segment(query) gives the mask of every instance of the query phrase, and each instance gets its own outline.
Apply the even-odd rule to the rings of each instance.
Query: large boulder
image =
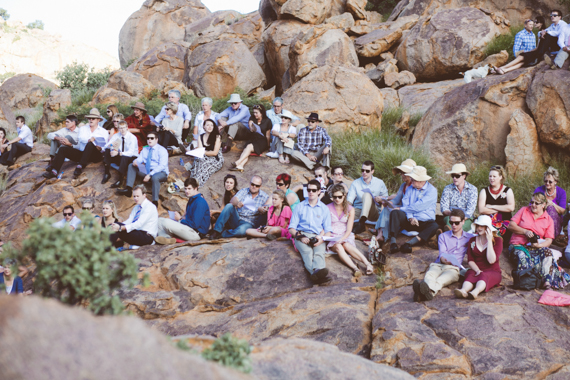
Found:
[[[342,30],[334,29],[326,25],[313,27],[305,33],[301,32],[293,39],[289,52],[289,62],[290,60],[289,72],[291,84],[295,83],[305,76],[309,74],[313,69],[327,65],[336,66],[348,66],[357,67],[359,63],[353,44],[349,37]]]
[[[388,59],[375,66],[371,63],[370,65],[375,67],[372,67],[366,71],[366,75],[380,88],[386,87],[385,86],[384,78],[386,74],[393,73],[398,73],[399,71],[397,64],[397,59]]]
[[[282,96],[289,110],[297,115],[308,115],[312,112],[317,112],[323,121],[323,125],[331,131],[340,131],[357,126],[380,128],[380,124],[383,107],[383,98],[379,90],[369,78],[360,69],[335,66],[326,66],[312,70],[309,74],[286,91]]]
[[[127,93],[132,97],[139,98],[145,97],[149,98],[151,94],[156,88],[151,82],[146,79],[140,74],[136,72],[119,70],[114,72],[110,77],[106,87]]]
[[[367,4],[367,0],[346,0],[346,7],[349,12],[357,19],[362,20],[366,20],[367,18],[367,13],[365,9]]]
[[[402,36],[402,29],[377,29],[356,39],[354,42],[356,50],[359,56],[366,57],[366,58],[375,57],[389,50]]]
[[[212,13],[207,16],[185,26],[185,30],[184,41],[191,43],[196,38],[200,36],[202,32],[210,28],[231,23],[240,18],[241,14],[238,12],[231,10],[227,10],[225,11],[217,11]]]
[[[400,45],[396,54],[396,58],[403,69],[410,71],[420,80],[440,80],[450,78],[456,78],[459,72],[466,71],[485,58],[485,48],[491,39],[504,32],[508,32],[508,28],[497,26],[490,17],[478,9],[472,8],[443,10],[433,16],[420,20]]]
[[[465,84],[461,78],[456,80],[452,80],[429,83],[420,83],[406,86],[397,90],[399,99],[402,107],[406,108],[411,114],[422,114],[426,112],[432,104],[438,100],[439,98],[452,90]]]
[[[532,114],[536,123],[541,143],[551,144],[567,151],[570,149],[570,90],[568,84],[570,81],[570,72],[566,70],[550,70],[547,66],[543,66],[541,70],[537,72],[530,87],[526,100],[526,103]]]
[[[457,87],[441,97],[431,105],[416,127],[412,143],[416,147],[424,147],[429,153],[431,158],[442,167],[450,167],[456,162],[475,163],[492,160],[495,164],[506,164],[505,149],[507,137],[510,131],[509,122],[515,109],[525,108],[525,98],[533,76],[533,68],[516,70],[500,76],[491,76]]]
[[[331,16],[332,1],[328,0],[287,0],[281,7],[281,15],[284,15],[296,18],[306,23],[315,24],[321,24],[326,18]],[[274,0],[277,2],[281,0]]]
[[[36,130],[36,134],[40,136],[62,127],[61,125],[57,125],[54,121],[58,116],[58,112],[59,110],[71,105],[71,91],[68,89],[56,89],[51,91],[50,95],[44,104],[42,117],[39,121]]]
[[[233,92],[235,88],[239,87],[248,93],[266,84],[266,76],[253,55],[241,39],[234,38],[201,45],[192,51],[186,59],[184,82],[198,96],[223,97]]]
[[[164,43],[184,39],[186,25],[205,17],[211,13],[199,0],[146,0],[140,9],[129,17],[121,29],[119,37],[119,59],[122,67],[142,56],[151,49]]]
[[[119,104],[117,103],[128,104],[136,99],[124,91],[117,90],[106,85],[98,89],[94,95],[92,101],[93,104]]]
[[[44,100],[44,90],[52,90],[57,88],[56,84],[53,83],[34,74],[18,74],[4,81],[0,87],[0,100],[8,105],[11,109],[22,109],[33,108]]]
[[[509,124],[511,131],[507,137],[507,142],[505,148],[505,154],[507,161],[506,168],[510,176],[516,177],[519,176],[529,175],[542,168],[543,159],[542,158],[536,126],[531,116],[517,108],[513,113]]]
[[[400,29],[402,33],[410,29],[415,26],[419,19],[418,15],[410,15],[412,16],[401,17],[394,21],[383,22],[375,23],[367,21],[362,20],[358,20],[355,25],[350,28],[349,35],[354,36],[361,36],[372,32],[376,30],[390,30],[394,31]]]
[[[165,43],[153,48],[144,54],[127,68],[127,71],[139,73],[147,80],[157,87],[162,79],[167,79],[177,81],[181,81],[184,74],[184,61],[187,50],[190,44],[183,41],[173,41]]]

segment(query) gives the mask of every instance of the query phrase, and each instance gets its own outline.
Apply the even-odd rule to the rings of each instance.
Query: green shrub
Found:
[[[513,50],[515,35],[524,28],[524,26],[518,25],[511,25],[509,31],[509,33],[500,35],[493,38],[486,47],[485,53],[487,57],[494,54],[500,53],[500,51],[505,50],[509,53],[509,62],[514,59],[514,55]]]
[[[207,348],[202,351],[202,356],[204,359],[217,362],[225,366],[234,368],[244,373],[249,373],[252,369],[251,359],[249,356],[251,352],[251,348],[247,341],[233,337],[230,333],[226,333],[215,341],[210,348]]]
[[[87,90],[96,90],[100,87],[106,84],[111,74],[111,70],[107,68],[101,71],[96,71],[87,64],[74,61],[73,63],[65,66],[62,71],[56,72],[56,78],[60,83],[60,88],[69,88],[72,92],[72,98],[77,93]]]
[[[80,216],[82,224],[76,231],[66,228],[52,228],[53,220],[46,218],[36,219],[31,223],[27,232],[28,237],[22,242],[22,247],[19,251],[9,247],[5,248],[6,255],[20,261],[29,258],[35,262],[37,269],[34,285],[35,292],[45,297],[52,297],[66,304],[85,306],[95,314],[117,314],[123,311],[123,305],[119,297],[113,294],[124,285],[133,287],[137,282],[138,267],[136,259],[128,252],[117,252],[112,246],[109,240],[110,231],[101,227],[89,213],[83,212]]]
[[[10,16],[7,11],[6,9],[0,8],[0,18],[1,18],[6,21],[10,18]]]
[[[399,0],[368,0],[365,10],[370,11],[375,11],[383,15],[383,21],[387,21],[392,12],[397,4],[398,4]]]
[[[39,29],[44,30],[44,22],[40,20],[36,20],[36,21],[29,23],[26,27],[26,28],[31,29]]]

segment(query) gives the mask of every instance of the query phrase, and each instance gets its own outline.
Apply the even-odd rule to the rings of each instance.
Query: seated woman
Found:
[[[544,185],[540,186],[535,189],[534,193],[545,193],[547,200],[547,204],[546,213],[552,218],[554,225],[554,234],[555,238],[559,236],[563,227],[563,215],[566,210],[567,198],[565,190],[557,186],[559,179],[559,174],[558,170],[550,166],[543,175]]]
[[[104,228],[110,226],[114,223],[119,223],[120,221],[117,212],[115,204],[112,200],[105,200],[103,203],[102,212],[102,216],[99,220],[102,227]]]
[[[16,262],[11,259],[5,259],[3,265],[4,265],[3,272],[0,276],[0,284],[4,284],[6,293],[12,295],[23,295],[23,283],[22,279],[18,276],[14,276],[12,271],[16,269]]]
[[[278,190],[285,191],[285,195],[287,200],[287,202],[290,206],[292,211],[294,210],[296,206],[300,203],[300,201],[296,193],[290,189],[291,180],[291,176],[285,173],[277,175],[276,181],[276,185]]]
[[[279,162],[283,164],[290,163],[290,155],[293,154],[293,141],[297,134],[297,128],[291,124],[293,116],[289,111],[285,110],[277,116],[281,117],[281,123],[273,125],[271,132],[272,136],[275,136],[275,150],[279,155]]]
[[[6,137],[6,131],[4,128],[0,128],[0,156],[3,152],[4,153],[5,148],[3,148],[3,144],[4,145],[9,141]]]
[[[170,156],[172,155],[181,154],[185,149],[182,140],[182,135],[184,123],[183,117],[177,115],[178,109],[178,105],[173,102],[168,102],[165,104],[166,116],[162,121],[162,126],[157,127],[158,138],[160,145],[167,149]]]
[[[134,106],[130,106],[133,110],[133,114],[126,118],[125,120],[128,124],[129,130],[132,133],[137,137],[139,149],[139,153],[147,143],[147,134],[155,129],[154,125],[152,125],[146,109],[142,102],[136,102]]]
[[[489,174],[489,186],[481,190],[478,200],[478,210],[480,215],[488,215],[491,217],[493,226],[498,230],[498,235],[503,237],[507,231],[508,225],[515,207],[515,200],[513,190],[504,184],[506,174],[505,170],[501,165],[491,166]]]
[[[224,185],[225,191],[223,199],[223,203],[220,209],[216,210],[210,210],[211,220],[211,224],[214,225],[217,219],[218,215],[222,212],[226,205],[230,203],[231,200],[235,195],[238,191],[238,187],[237,178],[232,174],[227,174],[224,178]]]
[[[268,240],[275,240],[276,238],[283,237],[289,239],[291,238],[288,228],[292,213],[291,209],[288,205],[286,200],[285,191],[277,189],[273,192],[272,199],[272,206],[270,206],[267,212],[267,226],[261,226],[256,229],[253,228],[245,230],[248,237],[258,237],[265,238]]]
[[[116,133],[116,127],[114,124],[114,116],[118,114],[119,113],[118,108],[114,105],[109,105],[106,110],[107,116],[107,120],[103,125],[102,127],[108,131],[111,136],[112,134],[111,132],[114,128]]]
[[[194,139],[192,142],[195,148],[198,146],[198,139],[200,135],[204,133],[203,124],[206,119],[216,120],[218,113],[211,110],[213,103],[213,99],[206,97],[201,99],[201,106],[202,110],[196,115],[194,124],[193,133]],[[184,135],[182,140],[185,141]]]
[[[124,115],[120,113],[118,113],[113,116],[113,121],[112,119],[113,126],[109,131],[109,137],[111,137],[117,133],[118,133],[118,129],[119,123],[125,119]]]
[[[253,114],[249,120],[249,127],[251,132],[249,141],[247,143],[239,159],[234,163],[232,163],[232,167],[230,170],[243,172],[245,165],[248,161],[250,155],[253,151],[258,155],[260,155],[269,148],[270,140],[271,120],[267,117],[265,109],[263,105],[253,105]]]
[[[361,273],[357,265],[351,260],[350,256],[363,263],[366,267],[366,275],[372,275],[374,269],[371,264],[355,245],[354,234],[352,231],[355,215],[355,210],[348,202],[346,198],[347,192],[345,188],[341,183],[333,186],[331,193],[332,193],[333,202],[327,205],[331,214],[331,219],[332,237],[338,240],[328,242],[328,249],[338,254],[342,262],[352,269],[354,277],[359,277]]]
[[[401,175],[402,183],[397,192],[397,193],[387,197],[383,204],[383,208],[376,223],[375,228],[377,230],[377,234],[376,238],[380,245],[384,242],[389,233],[389,221],[391,209],[386,206],[390,203],[395,207],[402,207],[402,200],[405,193],[408,188],[412,183],[412,178],[405,174],[409,174],[416,165],[415,161],[411,159],[407,159],[402,162],[400,166],[393,167],[391,172],[395,175]]]
[[[466,298],[474,300],[482,291],[487,292],[500,284],[502,278],[501,269],[499,263],[499,258],[503,248],[503,242],[501,237],[495,236],[493,233],[497,231],[492,225],[491,218],[487,215],[481,215],[473,222],[471,232],[477,235],[469,240],[467,249],[468,263],[469,268],[466,273],[464,282],[461,288],[454,291],[456,298]]]
[[[509,253],[512,259],[517,261],[517,270],[522,270],[534,267],[541,275],[544,288],[563,288],[570,280],[570,276],[561,269],[554,258],[552,251],[548,248],[551,244],[554,238],[554,224],[551,217],[545,211],[547,204],[547,200],[544,193],[535,193],[531,200],[530,206],[522,207],[512,218],[508,228],[513,234],[510,242]],[[541,240],[535,240],[536,237]],[[534,242],[530,243],[532,238]]]
[[[221,148],[221,137],[214,121],[210,119],[204,120],[204,127],[205,133],[200,136],[198,144],[198,148],[205,148],[205,153],[203,158],[195,158],[191,168],[191,177],[195,178],[198,182],[200,187],[204,185],[211,175],[215,173],[221,169],[224,161]]]

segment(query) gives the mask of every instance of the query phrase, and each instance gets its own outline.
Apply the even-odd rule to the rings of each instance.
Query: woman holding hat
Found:
[[[241,154],[239,159],[234,164],[233,162],[231,170],[243,172],[245,164],[248,162],[250,154],[254,153],[260,155],[269,148],[270,140],[271,120],[267,117],[265,109],[263,105],[253,105],[253,114],[250,118],[248,123],[250,131],[250,138]]]
[[[377,231],[377,236],[376,238],[381,245],[384,242],[389,233],[389,223],[391,208],[387,207],[390,203],[395,207],[402,207],[402,200],[408,188],[412,183],[412,178],[405,175],[412,172],[412,169],[416,166],[416,162],[411,159],[406,159],[398,166],[392,168],[392,173],[395,175],[401,175],[402,183],[397,192],[388,197],[382,202],[384,206],[376,223],[375,228]]]
[[[132,133],[137,137],[139,149],[139,153],[146,144],[147,146],[147,134],[152,131],[154,131],[154,127],[151,122],[144,104],[141,102],[136,102],[134,106],[130,106],[133,110],[133,114],[127,117],[125,120],[128,124],[129,130]]]
[[[276,151],[279,155],[279,162],[283,164],[286,163],[290,163],[290,156],[293,152],[292,143],[297,134],[296,127],[291,124],[293,117],[292,112],[284,110],[277,116],[281,118],[281,124],[274,124],[271,131],[271,134],[276,137],[275,143]]]
[[[497,230],[493,227],[492,222],[490,217],[486,215],[481,215],[473,222],[471,232],[477,235],[469,240],[467,250],[468,262],[469,268],[466,273],[464,283],[460,289],[456,289],[454,293],[457,298],[461,298],[476,299],[479,294],[484,291],[487,292],[494,287],[499,285],[502,278],[501,269],[499,263],[499,257],[502,251],[503,243],[502,238],[494,235]]]
[[[489,174],[489,186],[481,190],[479,194],[478,205],[478,210],[480,215],[490,215],[493,225],[498,231],[498,236],[505,236],[512,214],[515,208],[515,199],[513,191],[509,187],[504,185],[506,174],[505,170],[501,165],[496,165],[491,167]]]
[[[544,185],[536,188],[534,193],[538,193],[540,192],[545,194],[547,199],[547,206],[546,211],[553,221],[554,225],[554,232],[555,238],[559,236],[563,227],[563,215],[566,210],[567,198],[565,190],[557,186],[559,178],[559,174],[558,170],[550,166],[543,175]]]

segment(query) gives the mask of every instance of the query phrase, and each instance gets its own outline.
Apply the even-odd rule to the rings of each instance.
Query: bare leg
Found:
[[[280,237],[281,235],[281,227],[272,227],[268,232],[268,234],[271,234],[275,236]]]
[[[357,260],[361,261],[367,268],[367,274],[372,274],[373,272],[373,268],[371,264],[362,253],[359,249],[352,245],[348,243],[344,243],[342,246],[348,254]]]
[[[519,64],[512,66],[506,69],[503,69],[503,72],[506,73],[520,68],[523,67],[524,63],[519,63]]]
[[[253,150],[253,146],[252,144],[248,144],[244,149],[240,157],[236,162],[236,167],[243,169],[249,158],[249,156]]]
[[[384,241],[383,233],[382,228],[378,228],[377,233],[376,239],[379,241]]]
[[[524,63],[524,57],[521,55],[509,63],[499,68],[502,70],[506,73],[506,72],[511,71],[518,68],[522,67],[522,66]]]
[[[248,229],[246,230],[246,234],[247,236],[263,238],[266,237],[266,234],[261,232],[256,229]]]
[[[486,282],[481,280],[476,283],[475,289],[474,289],[470,292],[473,296],[475,299],[481,292],[485,291],[486,287]]]
[[[473,284],[469,282],[465,281],[463,284],[461,289],[456,289],[454,293],[455,293],[456,297],[461,298],[467,298],[467,293],[473,289]]]
[[[354,271],[358,269],[358,268],[350,258],[341,244],[335,244],[331,249],[332,251],[337,252],[342,262]]]

